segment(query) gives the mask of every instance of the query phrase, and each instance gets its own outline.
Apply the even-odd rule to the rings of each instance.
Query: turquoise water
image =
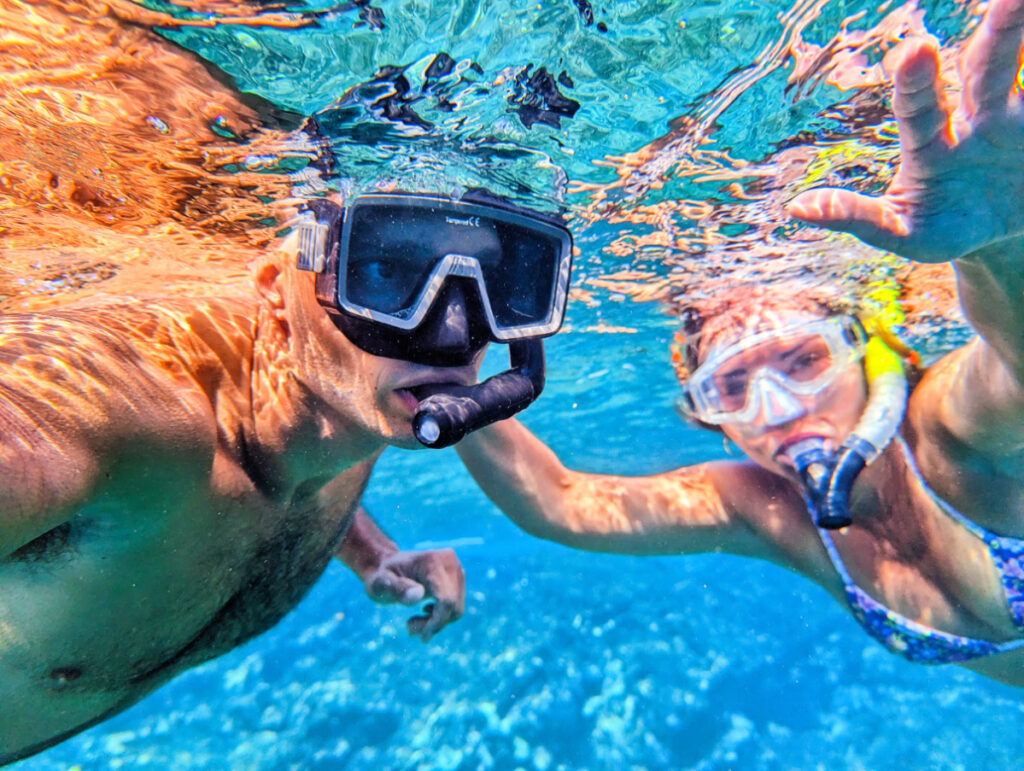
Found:
[[[1024,766],[1024,695],[956,668],[914,666],[886,653],[820,590],[773,566],[723,556],[642,559],[579,553],[531,539],[506,522],[474,486],[451,451],[388,451],[377,468],[364,503],[403,547],[455,545],[467,571],[467,616],[426,646],[405,636],[406,609],[373,606],[351,574],[334,564],[304,602],[276,628],[227,656],[191,671],[126,712],[15,768],[335,769],[1009,769]],[[573,468],[642,475],[724,455],[720,439],[682,425],[671,410],[676,388],[668,361],[673,297],[723,266],[751,271],[741,254],[756,239],[787,240],[763,215],[785,194],[785,179],[745,204],[709,173],[715,164],[693,152],[699,138],[753,169],[769,168],[796,136],[812,143],[841,136],[873,138],[883,160],[885,145],[866,120],[885,95],[843,93],[827,84],[786,87],[792,63],[756,69],[757,56],[787,35],[788,2],[438,3],[376,1],[324,12],[317,27],[290,31],[228,26],[164,32],[234,75],[240,86],[301,115],[316,113],[329,129],[338,166],[332,184],[358,189],[383,176],[430,185],[487,183],[529,203],[570,206],[580,251],[566,331],[548,342],[548,389],[523,420]],[[697,128],[672,134],[649,165],[636,167],[605,199],[623,210],[681,200],[705,201],[721,218],[710,218],[731,240],[698,255],[689,251],[709,225],[679,213],[655,224],[590,215],[591,190],[621,178],[606,159],[632,153],[667,135],[682,115]],[[870,29],[882,16],[877,3],[832,1],[796,5],[804,40],[825,43],[856,11],[866,13],[849,28]],[[929,28],[950,44],[961,38],[974,17],[970,4],[921,2]],[[954,317],[906,330],[936,353],[963,336]],[[618,249],[621,238],[662,232],[678,239],[676,247]],[[638,286],[675,276],[661,302],[632,299]],[[408,90],[371,80],[387,65],[404,68]],[[524,84],[543,67],[552,76],[561,99]],[[646,275],[622,289],[599,281],[626,268]],[[455,63],[451,74],[432,79],[426,73],[441,51]],[[379,99],[397,95],[404,119],[385,119]],[[493,371],[504,366],[496,350],[485,365]],[[850,176],[868,186],[865,171]]]

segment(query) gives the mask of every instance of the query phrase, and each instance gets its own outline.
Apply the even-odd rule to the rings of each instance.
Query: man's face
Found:
[[[358,346],[343,333],[316,300],[311,275],[297,275],[296,320],[292,325],[304,372],[303,379],[313,393],[329,408],[324,415],[325,426],[337,421],[338,428],[327,427],[324,432],[336,434],[358,428],[371,438],[408,449],[422,447],[412,434],[412,419],[419,404],[413,390],[418,386],[442,384],[469,385],[475,383],[486,346],[469,339],[470,324],[477,320],[467,317],[465,297],[476,292],[475,284],[447,282],[414,336],[420,363],[370,353]],[[437,230],[415,222],[400,235],[410,249],[429,249],[442,255],[452,251],[479,258],[482,262],[500,255],[498,237],[492,228],[455,229],[454,237],[441,244]],[[373,238],[360,250],[358,270],[382,272],[382,264],[374,264]],[[437,363],[429,362],[431,349],[437,351]],[[380,334],[389,334],[389,328],[380,328]],[[452,351],[463,352],[453,357]]]

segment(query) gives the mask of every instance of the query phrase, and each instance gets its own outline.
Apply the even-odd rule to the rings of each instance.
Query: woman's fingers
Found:
[[[895,53],[896,60],[894,76],[893,111],[898,122],[901,153],[904,161],[933,147],[947,150],[951,144],[950,117],[945,102],[943,85],[939,77],[939,65],[938,50],[933,40],[923,38],[906,41]]]
[[[992,0],[983,20],[968,42],[960,62],[960,72],[964,88],[963,92],[964,106],[969,117],[985,111],[1001,111],[1005,106],[1018,76],[1022,41],[1024,37],[1024,0]]]
[[[811,224],[849,233],[869,244],[885,250],[895,250],[899,242],[907,235],[908,229],[905,219],[888,199],[873,197],[838,188],[824,188],[801,193],[787,207],[788,214]]]

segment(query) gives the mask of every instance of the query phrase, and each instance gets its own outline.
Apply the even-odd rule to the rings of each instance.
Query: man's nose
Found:
[[[433,306],[418,330],[421,340],[432,349],[439,350],[465,349],[470,346],[471,334],[467,293],[460,280],[450,279],[435,299]]]
[[[766,377],[758,378],[756,391],[759,402],[757,421],[764,426],[774,428],[804,416],[807,410],[802,401],[785,388]]]

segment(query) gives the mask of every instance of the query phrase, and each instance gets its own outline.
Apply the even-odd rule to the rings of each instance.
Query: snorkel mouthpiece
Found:
[[[898,431],[903,419],[908,395],[906,376],[899,356],[876,335],[867,340],[865,368],[869,394],[867,407],[860,419],[837,453],[828,452],[821,438],[813,437],[795,443],[785,451],[796,468],[803,484],[803,493],[807,507],[819,528],[838,529],[851,525],[850,495],[854,482],[861,471],[879,456]]]
[[[848,488],[845,494],[839,494],[836,488],[838,465],[836,454],[826,449],[824,441],[816,436],[797,442],[787,449],[786,454],[795,466],[802,482],[803,493],[808,510],[814,519],[816,526],[829,529],[836,529],[848,526],[851,522],[848,509]],[[852,486],[852,477],[848,483]]]
[[[413,390],[420,402],[413,420],[413,428],[416,438],[426,447],[441,448],[454,444],[470,432],[512,416],[526,407],[539,396],[544,386],[545,372],[543,345],[539,338],[510,342],[509,347],[511,368],[475,385],[469,386],[445,384],[423,386]]]

